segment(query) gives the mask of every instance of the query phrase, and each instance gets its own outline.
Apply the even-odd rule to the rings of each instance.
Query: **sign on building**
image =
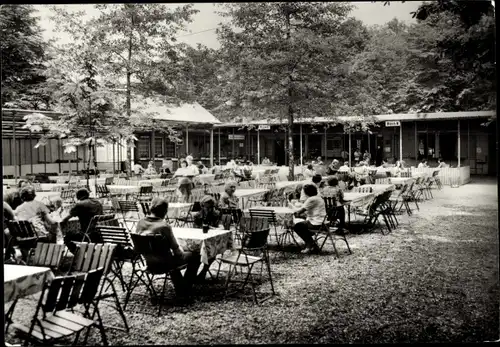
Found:
[[[243,140],[245,139],[245,135],[237,134],[229,134],[228,137],[229,140]]]
[[[386,121],[385,124],[386,127],[394,127],[399,126],[401,125],[400,121]]]
[[[259,125],[258,128],[258,130],[270,130],[270,125]]]

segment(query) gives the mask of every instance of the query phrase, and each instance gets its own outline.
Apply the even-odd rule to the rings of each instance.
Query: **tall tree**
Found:
[[[109,86],[121,87],[125,83],[125,101],[122,110],[132,119],[132,111],[131,104],[134,92],[141,93],[151,92],[150,83],[154,78],[157,69],[169,70],[169,63],[179,59],[179,51],[184,45],[176,45],[175,33],[185,28],[185,24],[191,21],[191,16],[197,12],[191,5],[177,6],[173,8],[163,4],[114,4],[112,5],[94,5],[100,11],[97,16],[85,22],[80,16],[75,16],[60,8],[54,8],[61,28],[77,39],[89,40],[93,42],[94,48],[100,58],[99,62],[101,66],[102,78],[108,81]],[[169,102],[181,101],[170,83],[165,83],[162,92],[163,100]],[[83,27],[90,28],[89,36],[83,38],[79,29]],[[131,150],[129,145],[127,152],[128,170],[130,174],[131,160]]]
[[[218,34],[222,51],[228,67],[222,77],[222,94],[227,100],[217,108],[217,115],[237,114],[245,118],[274,118],[285,119],[288,126],[288,153],[290,168],[290,174],[293,178],[294,159],[293,152],[293,126],[295,117],[313,117],[322,116],[331,117],[334,124],[336,116],[357,113],[353,106],[356,102],[344,99],[337,86],[346,78],[345,66],[355,54],[361,51],[367,38],[366,31],[359,22],[348,18],[352,6],[344,3],[273,2],[275,3],[245,3],[220,5],[226,10],[220,15],[231,18],[231,22],[218,28]]]
[[[1,61],[1,99],[2,106],[18,107],[39,109],[48,108],[49,100],[37,91],[37,86],[45,80],[41,72],[44,68],[46,44],[41,37],[41,29],[38,23],[38,18],[34,16],[35,11],[32,5],[14,5],[0,5],[0,29],[1,35],[0,39]]]

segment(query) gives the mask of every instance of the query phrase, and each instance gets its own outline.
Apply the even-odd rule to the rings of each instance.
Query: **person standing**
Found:
[[[358,148],[356,148],[354,153],[354,157],[356,165],[358,163],[359,163],[361,155],[361,154]]]
[[[141,177],[141,174],[145,171],[141,164],[138,161],[134,166],[133,170],[135,175],[137,178]]]
[[[381,146],[377,146],[376,155],[376,166],[378,167],[382,164],[383,156],[383,150]]]

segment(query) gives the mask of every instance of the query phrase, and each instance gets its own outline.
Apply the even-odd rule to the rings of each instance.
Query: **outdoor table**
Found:
[[[276,189],[279,189],[285,187],[294,188],[298,185],[300,184],[303,185],[308,183],[312,183],[312,181],[308,180],[304,180],[300,181],[282,181],[276,182]]]
[[[61,196],[61,192],[36,192],[35,200],[42,201],[46,200],[50,201],[55,199]]]
[[[40,183],[41,192],[42,191],[53,191],[54,188],[56,188],[60,189],[68,187],[68,184],[66,183]]]
[[[173,219],[181,217],[183,215],[187,214],[193,204],[194,203],[184,203],[174,202],[168,204],[168,210],[167,214],[168,218],[172,218]]]
[[[100,185],[104,185],[105,183],[106,178],[100,178],[94,179],[96,178],[90,178],[89,181],[89,185],[90,187],[95,186],[97,180],[97,184]],[[87,180],[85,179],[81,179],[80,178],[79,183],[85,185],[87,184]]]
[[[211,184],[213,183],[215,178],[215,174],[201,174],[197,176],[192,180],[200,182],[202,184]]]
[[[249,197],[257,195],[262,194],[268,191],[268,189],[264,188],[253,188],[251,189],[239,189],[235,191],[234,195],[240,199],[241,209],[243,210],[245,207],[245,200]]]
[[[151,186],[157,187],[161,186],[164,179],[156,178],[152,179],[134,181],[137,182],[137,185],[142,186],[153,185]]]
[[[381,193],[387,191],[391,191],[395,190],[395,185],[393,184],[366,184],[360,187],[368,187],[372,188],[373,192],[377,193]]]
[[[344,202],[345,200],[344,206],[347,206],[348,210],[348,224],[350,224],[350,214],[351,206],[362,206],[369,203],[374,197],[376,193],[371,193],[349,192],[344,192]]]
[[[270,167],[262,168],[256,168],[252,169],[252,173],[251,174],[254,179],[260,179],[263,174],[264,176],[265,171],[270,170],[274,170],[279,168],[275,166],[268,166]]]
[[[138,194],[140,189],[140,186],[136,185],[108,185],[107,187],[110,193],[114,195],[118,195],[123,194],[121,195],[132,194]]]
[[[223,254],[226,250],[231,249],[233,243],[231,230],[217,229],[209,229],[208,233],[203,233],[202,228],[180,228],[174,227],[172,230],[174,235],[182,249],[186,251],[199,252],[201,256],[201,262],[206,265],[210,265],[210,261],[214,259],[219,254]]]
[[[396,185],[401,185],[405,184],[410,183],[414,180],[412,177],[390,177],[389,180],[390,183]]]
[[[17,184],[15,179],[3,179],[2,182],[4,186],[16,186]],[[18,179],[17,181],[18,183],[20,179]]]

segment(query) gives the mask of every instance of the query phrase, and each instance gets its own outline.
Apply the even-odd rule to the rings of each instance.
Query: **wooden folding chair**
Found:
[[[23,263],[28,259],[30,251],[35,248],[38,242],[48,242],[48,236],[38,236],[31,222],[22,220],[17,221],[7,221],[7,226],[11,237],[9,243],[6,247],[7,251],[14,249],[14,247],[18,247],[21,251],[23,259]]]
[[[103,268],[103,276],[101,285],[95,300],[97,300],[96,305],[101,300],[112,298],[114,302],[114,307],[118,312],[124,323],[126,332],[129,332],[129,328],[126,317],[121,306],[115,287],[111,278],[108,277],[112,267],[112,262],[117,245],[108,243],[100,244],[80,242],[76,244],[76,250],[70,270],[72,274],[89,272],[98,268]],[[121,327],[111,327],[113,328],[123,330]],[[110,292],[106,291],[111,288]]]
[[[103,272],[103,267],[89,272],[76,275],[56,277],[52,281],[45,284],[33,317],[30,325],[15,322],[11,324],[13,328],[25,337],[25,346],[31,341],[36,341],[37,344],[51,345],[55,345],[55,341],[60,340],[69,336],[76,335],[73,345],[76,345],[79,337],[82,330],[89,329],[94,326],[100,330],[103,344],[108,345],[106,336],[100,313],[95,300],[96,295]],[[84,311],[83,315],[79,314],[72,310],[79,304],[83,305]],[[97,320],[93,320],[90,314],[90,309],[93,305],[97,314]],[[87,336],[82,344],[86,346]],[[8,325],[4,332],[7,334]],[[43,314],[39,317],[40,310]],[[70,308],[71,312],[67,311]]]
[[[129,231],[131,231],[134,225],[139,222],[140,218],[140,211],[139,209],[136,201],[118,200],[118,204],[122,215],[122,218],[126,227]],[[137,214],[137,218],[133,218],[127,217],[127,213],[131,213],[130,212]],[[132,222],[132,227],[129,228],[128,223],[128,222]]]
[[[253,208],[249,209],[250,216],[251,220],[253,218],[267,218],[270,225],[272,225],[274,229],[275,233],[276,242],[280,245],[280,236],[278,235],[277,228],[278,221],[277,220],[275,211],[271,210],[257,209],[251,209]]]
[[[138,262],[142,262],[141,258],[134,250],[134,246],[131,240],[129,232],[124,227],[104,226],[97,226],[96,229],[104,243],[116,244],[117,248],[114,253],[113,260],[113,265],[110,270],[113,275],[113,280],[116,276],[118,278],[124,292],[130,290],[134,276],[137,276],[137,268]],[[123,273],[123,266],[126,262],[132,264],[132,272],[128,284],[126,282]],[[125,301],[123,309],[125,309],[127,303]]]

